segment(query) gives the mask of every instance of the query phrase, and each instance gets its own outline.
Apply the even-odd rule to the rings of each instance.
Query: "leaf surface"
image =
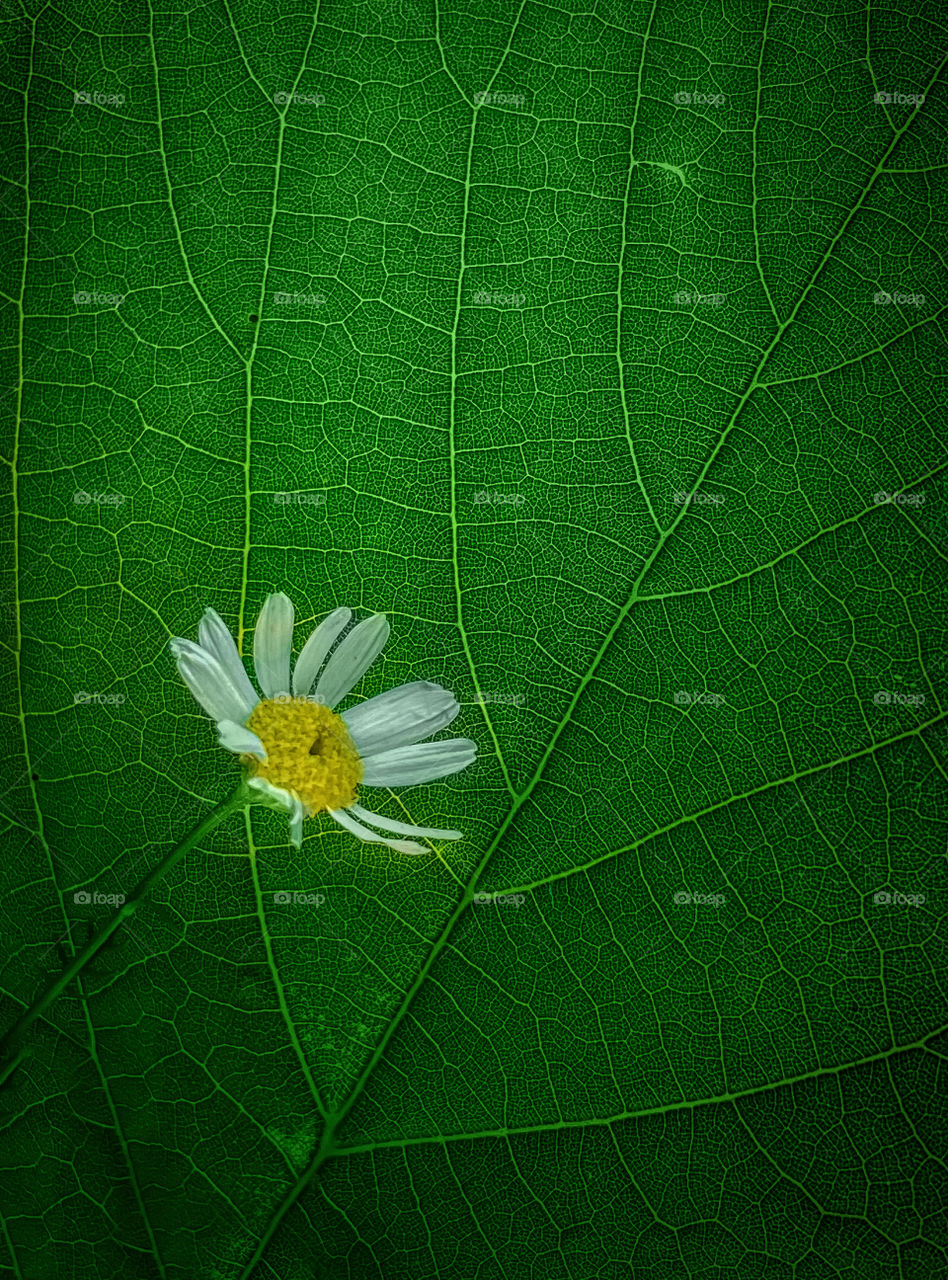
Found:
[[[0,1275],[25,1280],[77,1275],[254,1280],[318,1277],[929,1277],[944,1272],[945,776],[945,29],[937,6],[812,13],[756,3],[731,12],[606,4],[150,8],[3,9],[8,146],[4,157],[5,508],[1,1031],[16,1020],[65,958],[236,783],[240,769],[176,674],[167,646],[214,606],[250,654],[253,623],[268,592],[286,590],[296,605],[295,651],[333,608],[389,614],[391,641],[344,707],[413,679],[441,682],[463,705],[449,733],[479,742],[477,764],[444,782],[359,797],[391,818],[465,833],[418,859],[359,843],[324,815],[306,823],[302,853],[288,846],[286,816],[256,808],[231,819],[192,851],[30,1035],[31,1054],[6,1088]]]

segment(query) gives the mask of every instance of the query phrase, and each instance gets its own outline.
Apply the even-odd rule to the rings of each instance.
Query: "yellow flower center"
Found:
[[[246,726],[263,742],[268,759],[263,763],[252,756],[241,757],[254,773],[274,786],[295,792],[311,811],[345,808],[354,803],[364,772],[363,765],[344,721],[327,707],[304,698],[262,701],[251,714]]]

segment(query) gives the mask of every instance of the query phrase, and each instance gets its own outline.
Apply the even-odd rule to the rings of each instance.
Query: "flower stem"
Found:
[[[0,1087],[4,1084],[25,1056],[26,1050],[18,1046],[28,1028],[43,1015],[121,926],[124,922],[132,917],[151,889],[206,835],[214,829],[229,815],[253,802],[254,798],[243,780],[234,792],[212,809],[181,843],[150,871],[114,914],[73,958],[62,973],[53,980],[13,1025],[0,1042]]]

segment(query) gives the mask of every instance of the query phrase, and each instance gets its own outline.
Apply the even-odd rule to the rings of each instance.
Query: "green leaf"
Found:
[[[196,843],[34,1023],[4,1070],[0,1276],[252,1280],[333,1277],[932,1277],[946,1270],[939,1056],[945,1052],[945,711],[945,31],[938,6],[837,10],[526,4],[36,8],[3,6],[5,444],[3,827],[0,1034],[15,1024],[130,892],[235,790],[241,771],[176,673],[167,645],[215,607],[243,644],[268,593],[286,590],[296,605],[295,651],[334,607],[389,614],[391,641],[345,706],[412,679],[441,682],[463,703],[451,733],[479,743],[476,765],[442,782],[359,798],[393,819],[465,831],[419,858],[360,843],[322,814],[307,822],[299,854],[278,811],[238,810]]]

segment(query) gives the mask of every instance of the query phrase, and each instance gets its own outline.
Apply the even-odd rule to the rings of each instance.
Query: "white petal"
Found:
[[[465,768],[475,760],[477,745],[471,740],[462,738],[406,746],[372,756],[363,760],[365,772],[362,783],[367,786],[411,786],[451,775]]]
[[[168,643],[179,671],[195,698],[209,715],[216,721],[233,720],[240,723],[247,719],[256,704],[256,699],[248,706],[242,690],[236,686],[228,673],[215,656],[196,643],[176,636]]]
[[[351,610],[343,606],[334,611],[313,631],[303,648],[295,664],[293,675],[293,695],[299,697],[306,697],[310,692],[314,680],[333,643],[348,624],[352,616]]]
[[[332,655],[317,685],[316,694],[319,701],[331,709],[346,696],[367,671],[383,648],[390,632],[390,626],[384,614],[376,614],[360,622],[344,639]]]
[[[294,795],[295,804],[289,820],[290,830],[290,841],[297,849],[301,849],[302,839],[302,825],[304,814],[304,809],[301,801]]]
[[[266,698],[271,699],[282,693],[288,693],[290,688],[290,659],[294,614],[293,604],[283,592],[268,595],[256,624],[254,639],[254,663],[258,682]]]
[[[257,789],[289,813],[290,841],[297,848],[301,848],[302,836],[302,822],[307,813],[302,802],[296,793],[274,786],[266,780],[259,777],[249,779],[249,785]]]
[[[219,737],[219,744],[226,749],[236,754],[250,754],[265,762],[267,757],[265,749],[259,737],[243,726],[232,720],[221,720],[217,726]]]
[[[455,719],[461,708],[453,694],[436,683],[417,681],[398,686],[347,710],[342,715],[359,753],[363,757],[417,742],[443,729]]]
[[[248,780],[250,786],[260,791],[270,800],[292,813],[294,811],[296,802],[292,793],[287,790],[276,787],[267,780],[260,777],[254,777]]]
[[[463,838],[463,833],[459,831],[419,827],[411,824],[399,822],[374,813],[357,804],[351,804],[348,809],[349,813],[377,827],[400,834],[417,836],[435,839],[454,840]]]
[[[427,852],[423,847],[412,841],[391,840],[371,831],[356,821],[345,810],[328,810],[332,817],[341,825],[364,842],[383,844],[397,851],[411,854]]]
[[[252,710],[261,701],[247,674],[233,638],[220,616],[211,608],[207,608],[199,625],[199,644],[217,659]]]

